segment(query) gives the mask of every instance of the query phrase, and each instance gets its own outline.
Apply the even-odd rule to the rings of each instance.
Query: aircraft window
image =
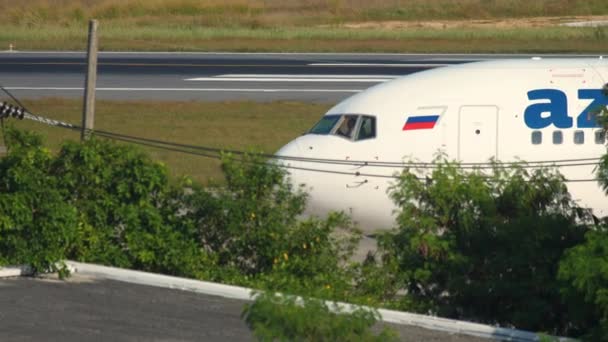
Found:
[[[321,118],[321,119],[309,132],[309,133],[314,134],[326,135],[330,133],[337,122],[341,117],[340,115],[328,115]]]
[[[598,144],[604,144],[606,141],[606,131],[604,130],[596,130],[595,133],[595,143]]]
[[[358,117],[357,115],[344,115],[336,131],[335,132],[336,135],[344,137],[350,139],[352,138],[355,131],[356,126]]]
[[[531,135],[531,140],[532,144],[537,145],[542,143],[542,132],[540,131],[533,131]]]
[[[574,143],[577,144],[584,144],[584,132],[580,130],[578,130],[574,132]]]
[[[375,118],[373,117],[367,116],[363,116],[361,120],[361,124],[356,139],[357,141],[361,140],[374,138],[376,135],[376,125]]]
[[[562,144],[563,140],[563,136],[562,131],[554,131],[552,136],[553,144]]]

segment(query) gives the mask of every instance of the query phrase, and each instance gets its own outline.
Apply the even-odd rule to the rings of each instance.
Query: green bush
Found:
[[[166,168],[132,146],[91,139],[83,143],[66,142],[55,157],[44,149],[38,136],[11,130],[11,152],[0,164],[3,177],[0,181],[0,212],[1,245],[0,263],[28,262],[39,270],[65,258],[160,273],[274,289],[345,297],[351,294],[352,269],[344,266],[358,237],[338,238],[334,231],[337,226],[348,228],[349,224],[343,215],[332,215],[326,220],[313,219],[297,220],[303,211],[306,198],[304,193],[292,188],[283,169],[254,154],[237,158],[226,154],[222,161],[226,184],[204,187],[186,178],[176,183],[169,182]],[[29,240],[25,236],[37,232]]]
[[[8,155],[0,160],[0,264],[30,264],[34,272],[59,270],[63,275],[66,271],[65,267],[55,263],[64,259],[70,247],[75,241],[77,229],[77,214],[75,208],[64,201],[61,193],[57,188],[58,180],[47,172],[52,160],[50,152],[42,147],[40,137],[28,133],[10,129],[4,134],[10,149]]]
[[[59,185],[67,201],[78,209],[82,228],[79,233],[79,241],[75,244],[71,256],[79,260],[131,268],[133,260],[129,258],[126,237],[132,226],[133,217],[132,212],[139,208],[148,207],[164,189],[166,185],[166,177],[162,168],[157,167],[140,152],[128,146],[122,146],[95,139],[91,139],[84,143],[67,142],[62,147],[49,172],[57,176],[59,180]]]
[[[208,277],[208,266],[213,262],[203,250],[199,248],[190,226],[182,223],[179,217],[179,205],[173,198],[180,190],[170,186],[166,168],[132,146],[120,145],[103,140],[91,139],[83,143],[66,142],[48,171],[57,178],[66,202],[77,208],[80,216],[80,226],[78,237],[68,256],[76,260],[189,277]]]
[[[527,171],[524,167],[502,168],[498,165],[490,171],[475,170],[468,173],[455,163],[440,161],[428,179],[420,179],[418,173],[407,169],[392,190],[392,197],[400,208],[397,233],[384,236],[381,243],[385,259],[397,269],[399,280],[409,294],[401,301],[400,308],[425,312],[432,312],[442,316],[517,327],[523,329],[553,333],[568,333],[570,325],[567,305],[560,295],[560,284],[557,280],[558,263],[565,250],[582,242],[587,227],[580,224],[588,218],[571,200],[561,175],[544,169]]]
[[[350,286],[349,272],[342,266],[359,236],[355,234],[352,240],[338,238],[334,233],[337,226],[348,227],[349,223],[343,215],[331,215],[325,220],[314,219],[298,220],[303,211],[306,198],[305,194],[292,186],[287,180],[285,170],[275,164],[269,163],[259,155],[252,154],[237,158],[231,155],[224,155],[222,163],[226,184],[209,189],[194,184],[176,200],[185,209],[182,220],[193,223],[198,241],[203,249],[216,258],[217,266],[214,280],[299,293],[314,293],[330,296],[338,292],[345,296],[345,287]]]
[[[565,297],[571,301],[570,311],[574,317],[573,328],[577,329],[580,334],[585,334],[588,339],[595,341],[608,341],[608,232],[605,228],[598,231],[591,231],[587,233],[585,243],[572,248],[568,251],[560,264],[559,273],[559,278],[567,284],[562,290]]]
[[[358,265],[352,264],[349,260],[359,235],[354,234],[350,237],[338,237],[334,232],[337,226],[345,227],[348,222],[342,215],[330,215],[327,220],[322,221],[314,219],[310,219],[297,224],[292,230],[288,232],[280,239],[285,251],[282,255],[275,257],[272,270],[257,280],[256,287],[271,290],[281,291],[338,300],[358,301],[358,294],[353,286],[355,282],[354,278]]]
[[[395,332],[385,328],[376,336],[371,329],[380,316],[374,311],[360,308],[349,314],[343,313],[335,306],[332,312],[326,303],[317,299],[305,299],[299,300],[294,297],[265,294],[260,294],[252,304],[246,305],[242,315],[249,327],[253,330],[255,335],[259,340],[266,341],[382,341],[398,340]]]
[[[204,188],[193,183],[190,193],[186,193],[177,201],[184,204],[185,211],[184,218],[194,223],[201,246],[216,255],[220,266],[225,267],[245,276],[252,276],[269,271],[273,266],[273,260],[287,252],[283,244],[285,235],[296,225],[296,216],[303,211],[306,196],[302,193],[294,193],[289,185],[284,182],[284,171],[277,167],[273,167],[258,156],[245,156],[242,162],[236,160],[228,154],[223,159],[222,163],[226,184],[212,188]]]
[[[209,270],[214,261],[198,245],[191,227],[181,221],[179,215],[179,204],[174,201],[175,194],[183,190],[169,185],[166,169],[135,148],[93,139],[82,144],[67,142],[55,157],[43,147],[40,136],[8,128],[6,135],[9,154],[0,160],[0,264],[26,263],[33,266],[35,272],[56,269],[56,263],[66,258],[175,275],[203,278],[209,277]]]
[[[568,250],[560,263],[558,277],[563,282],[562,293],[569,303],[569,311],[573,317],[572,330],[586,339],[592,341],[608,341],[608,217],[598,220],[596,227],[586,234],[584,243],[576,246]],[[600,159],[596,172],[599,184],[606,194],[608,194],[608,153]],[[608,112],[605,106],[596,109],[598,121],[604,128],[608,128]],[[604,93],[608,96],[608,84],[603,89]]]

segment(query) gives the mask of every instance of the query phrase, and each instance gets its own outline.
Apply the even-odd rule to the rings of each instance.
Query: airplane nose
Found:
[[[290,161],[290,157],[302,157],[301,153],[301,149],[297,138],[288,143],[278,150],[275,154],[278,158],[278,162],[282,162],[285,166]]]
[[[298,166],[301,166],[299,161],[292,159],[293,158],[303,157],[298,139],[295,139],[285,145],[276,152],[275,155],[277,157],[274,162],[277,165],[283,168],[287,173],[289,182],[294,186],[295,186],[301,183],[300,174],[298,174]]]

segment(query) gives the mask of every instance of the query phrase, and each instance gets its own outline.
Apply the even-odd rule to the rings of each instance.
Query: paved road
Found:
[[[76,273],[67,281],[48,279],[20,278],[0,279],[0,341],[215,341],[252,341],[254,337],[240,317],[244,302],[235,300],[170,289],[159,288],[85,277]],[[413,341],[483,342],[489,340],[468,336],[456,335],[413,327],[391,325],[400,335],[402,340]]]
[[[293,100],[334,103],[371,86],[398,76],[444,65],[489,59],[506,58],[530,58],[530,55],[493,55],[377,54],[287,54],[225,53],[101,53],[99,57],[98,99],[141,99],[217,101],[243,99],[258,101]],[[20,98],[59,97],[82,97],[85,71],[85,54],[78,52],[0,52],[0,83]]]
[[[26,278],[0,280],[0,340],[5,341],[221,341],[250,341],[254,337],[239,317],[243,304],[239,301],[173,290],[128,284],[114,281],[90,279],[77,276],[67,282]]]

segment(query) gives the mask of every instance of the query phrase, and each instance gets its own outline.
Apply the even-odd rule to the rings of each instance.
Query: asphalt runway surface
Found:
[[[245,302],[173,289],[160,288],[82,276],[77,273],[64,282],[53,278],[16,278],[0,279],[0,341],[213,341],[251,341],[255,338],[240,316]],[[487,339],[446,333],[408,326],[389,325],[400,334],[401,340],[416,341],[481,342]]]
[[[224,53],[133,53],[108,52],[99,54],[98,66],[97,99],[121,100],[217,101],[238,100],[266,101],[287,100],[327,103],[334,103],[376,84],[404,75],[445,65],[500,58],[529,58],[533,55],[383,54],[311,54]],[[79,98],[83,96],[86,68],[86,55],[81,52],[0,52],[0,84],[19,98],[63,97],[68,98]],[[565,57],[558,55],[549,55],[542,58]]]

